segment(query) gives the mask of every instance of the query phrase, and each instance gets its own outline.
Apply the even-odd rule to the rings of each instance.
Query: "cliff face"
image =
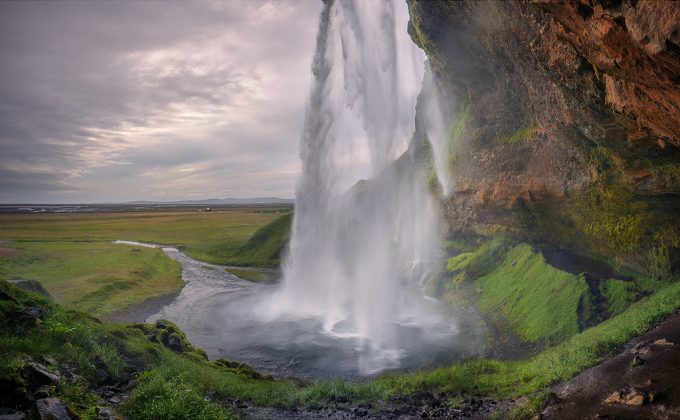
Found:
[[[513,235],[608,257],[621,265],[667,277],[678,271],[680,211],[680,2],[582,0],[578,2],[524,1],[502,2],[440,2],[409,0],[411,36],[427,53],[442,90],[450,103],[451,172],[455,184],[453,196],[442,201],[451,234],[472,233]]]

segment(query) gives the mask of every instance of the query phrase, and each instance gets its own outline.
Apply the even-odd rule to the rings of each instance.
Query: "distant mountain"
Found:
[[[277,197],[265,197],[243,198],[237,198],[229,197],[227,198],[214,198],[198,200],[159,201],[149,201],[145,200],[125,202],[120,204],[129,204],[140,205],[153,204],[200,205],[228,205],[251,204],[294,204],[294,199],[285,199]]]

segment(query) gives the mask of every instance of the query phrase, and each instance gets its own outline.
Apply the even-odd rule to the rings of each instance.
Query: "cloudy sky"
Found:
[[[195,198],[271,196],[292,197],[299,168],[298,146],[310,81],[310,69],[321,2],[313,0],[289,1],[212,1],[0,2],[0,203],[32,202],[37,203],[191,199]]]

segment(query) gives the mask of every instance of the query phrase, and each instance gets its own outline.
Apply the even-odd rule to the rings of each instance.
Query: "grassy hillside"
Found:
[[[285,246],[289,240],[293,214],[289,213],[282,215],[255,231],[245,243],[237,242],[227,238],[219,241],[215,241],[208,245],[191,247],[186,249],[186,253],[193,258],[219,264],[266,267],[278,267]]]
[[[571,271],[551,265],[540,251],[525,243],[519,243],[500,237],[476,244],[452,244],[456,254],[447,261],[448,274],[439,278],[429,286],[429,293],[455,305],[472,306],[483,314],[501,333],[510,332],[526,342],[546,344],[557,343],[611,316],[621,313],[635,301],[660,289],[669,283],[656,279],[638,275],[620,275],[614,272],[605,273],[619,278],[597,278],[598,273],[589,273],[587,265],[571,267]]]

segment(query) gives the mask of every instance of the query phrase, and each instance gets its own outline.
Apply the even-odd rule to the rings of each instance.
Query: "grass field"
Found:
[[[0,214],[0,239],[44,241],[109,241],[120,239],[171,245],[180,245],[189,249],[201,249],[214,243],[227,240],[243,245],[257,229],[278,218],[282,214],[258,208],[248,209],[236,208],[210,212],[184,211],[151,211],[137,212],[36,214]]]
[[[11,256],[0,257],[0,279],[24,279],[37,280],[47,289],[57,302],[100,316],[105,316],[130,305],[140,303],[151,297],[172,293],[182,287],[181,268],[179,263],[165,256],[160,249],[130,247],[103,242],[15,242],[11,245],[16,252]]]
[[[57,301],[98,316],[105,316],[152,297],[168,294],[179,290],[182,285],[180,264],[165,256],[161,250],[112,244],[113,239],[128,240],[177,246],[193,258],[216,263],[249,266],[278,266],[281,248],[288,237],[291,214],[286,208],[227,208],[214,212],[182,211],[163,211],[49,214],[0,214],[0,280],[27,279],[40,281]]]

